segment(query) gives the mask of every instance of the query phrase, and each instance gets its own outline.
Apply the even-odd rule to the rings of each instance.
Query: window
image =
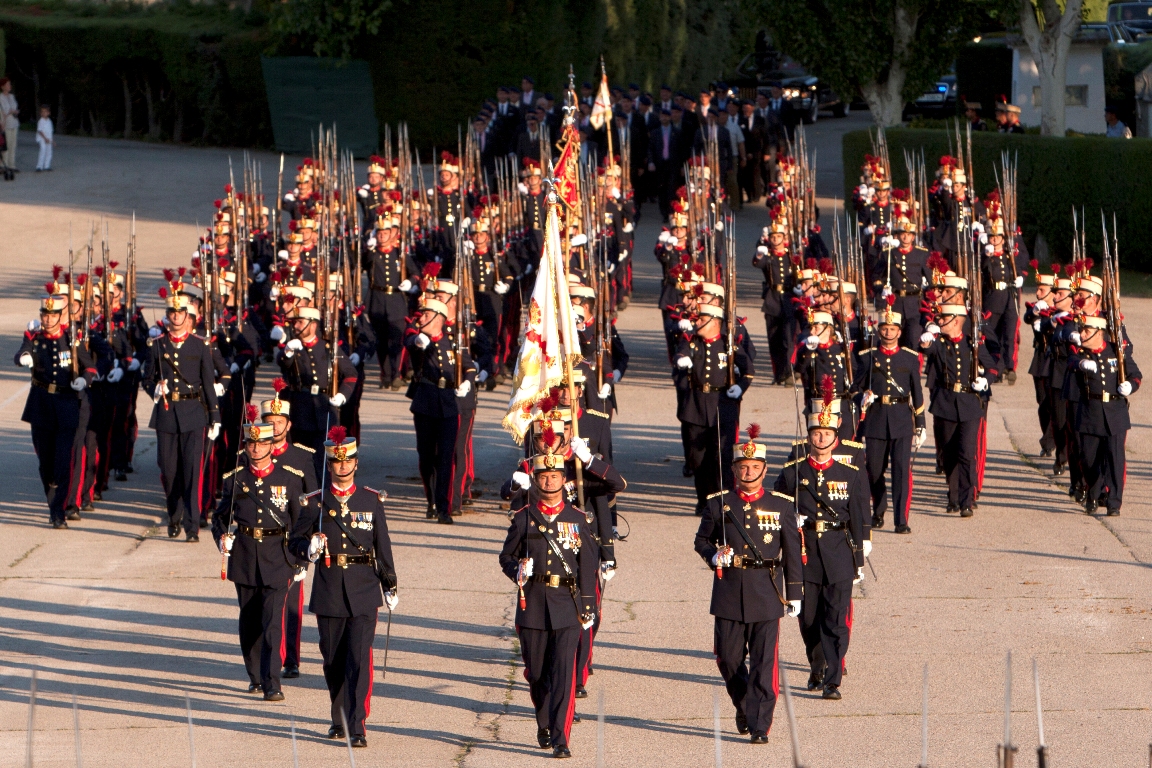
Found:
[[[1088,85],[1070,85],[1065,87],[1065,106],[1070,107],[1086,107],[1088,104]],[[1041,90],[1041,86],[1034,86],[1032,94],[1032,107],[1039,109],[1042,105]]]

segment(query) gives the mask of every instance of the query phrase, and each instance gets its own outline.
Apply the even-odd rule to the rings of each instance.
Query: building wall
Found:
[[[1066,71],[1066,85],[1070,101],[1066,107],[1066,127],[1077,132],[1091,134],[1104,134],[1106,127],[1104,117],[1105,99],[1102,43],[1073,44],[1070,49]],[[1012,102],[1021,108],[1020,122],[1026,126],[1039,126],[1041,119],[1038,88],[1040,84],[1036,65],[1027,46],[1013,47],[1013,77]]]

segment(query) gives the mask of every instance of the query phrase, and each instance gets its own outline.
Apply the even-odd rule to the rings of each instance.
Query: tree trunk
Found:
[[[133,120],[132,115],[132,96],[127,75],[121,72],[120,78],[122,83],[122,88],[124,103],[124,124],[123,137],[128,140],[132,135]]]
[[[1081,10],[1083,0],[1067,0],[1063,14],[1054,0],[1040,0],[1040,8],[1043,14],[1044,25],[1041,29],[1033,0],[1019,0],[1020,22],[1021,31],[1037,68],[1041,91],[1041,136],[1064,136],[1066,132],[1066,109],[1065,100],[1067,60],[1072,40],[1081,25]]]
[[[904,103],[904,90],[907,74],[905,62],[909,47],[915,38],[918,20],[915,14],[909,11],[902,3],[897,3],[892,20],[893,46],[891,61],[883,80],[877,79],[861,85],[862,95],[868,105],[874,121],[878,126],[885,127],[901,125]]]
[[[65,112],[64,92],[62,91],[58,93],[58,104],[55,117],[55,132],[62,134],[67,133],[67,122]]]
[[[145,77],[145,97],[147,110],[148,132],[148,137],[154,140],[159,138],[160,131],[160,127],[156,119],[151,82],[149,78]]]
[[[177,97],[176,104],[176,115],[173,128],[172,141],[177,144],[182,142],[184,115],[182,103]]]

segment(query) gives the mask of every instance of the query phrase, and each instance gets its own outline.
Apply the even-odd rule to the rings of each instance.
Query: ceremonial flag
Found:
[[[566,256],[561,244],[561,226],[556,206],[550,204],[545,230],[545,241],[535,285],[530,300],[524,337],[517,360],[508,412],[502,423],[503,427],[511,433],[518,445],[522,443],[532,421],[531,407],[548,395],[550,390],[563,384],[565,370],[564,355],[569,354],[573,364],[580,356],[576,325],[568,295],[564,262]],[[568,353],[568,345],[576,352]]]
[[[602,73],[602,78],[601,83],[593,104],[591,113],[589,118],[592,125],[599,131],[611,117],[611,98],[606,73]]]
[[[561,151],[552,171],[553,175],[552,185],[554,191],[559,199],[569,211],[576,209],[579,203],[578,180],[578,161],[580,150],[579,136],[573,122],[567,122],[564,126],[560,143]]]

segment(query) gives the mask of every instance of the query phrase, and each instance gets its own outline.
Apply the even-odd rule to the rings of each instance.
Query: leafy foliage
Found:
[[[357,40],[365,35],[374,36],[379,32],[382,23],[393,6],[391,0],[286,0],[274,7],[273,28],[277,33],[289,39],[294,47],[301,47],[320,57],[351,58]]]

